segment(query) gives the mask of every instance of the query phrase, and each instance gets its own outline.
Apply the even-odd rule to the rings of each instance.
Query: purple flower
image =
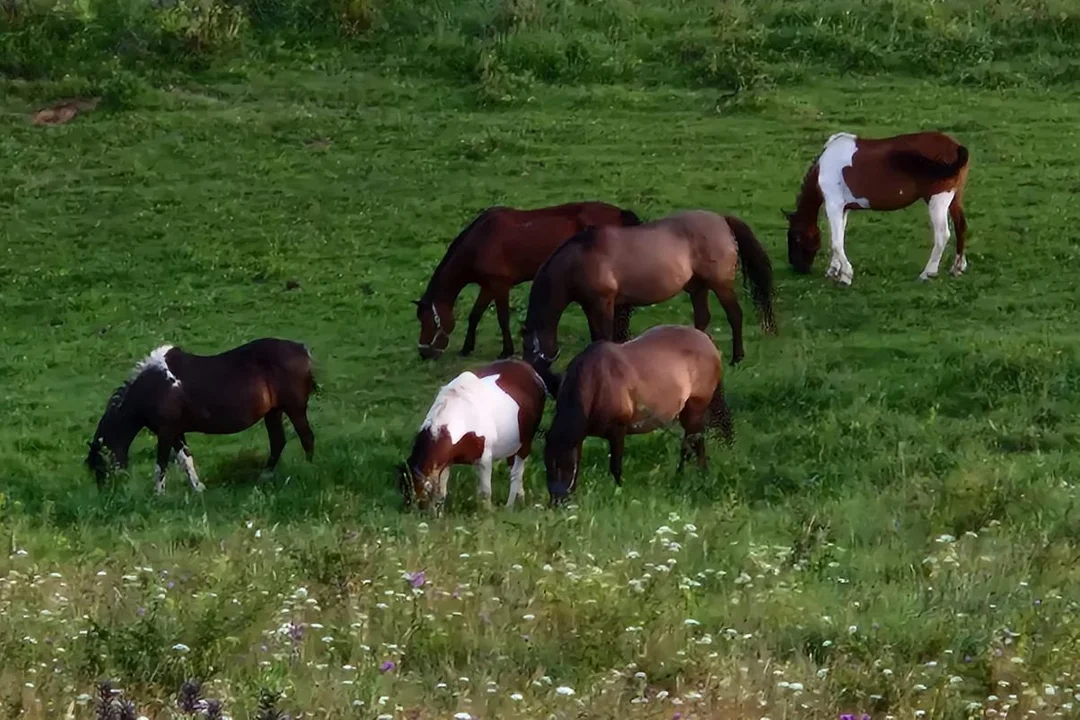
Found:
[[[969,663],[972,662],[972,658],[973,659],[971,655],[965,655],[964,660],[965,663]]]
[[[297,624],[290,621],[288,634],[290,638],[294,643],[299,642],[303,639],[305,628],[304,624]]]
[[[675,712],[673,716],[672,720],[682,720],[682,716],[683,717],[681,712]]]
[[[396,668],[396,663],[390,660],[385,660],[380,666],[380,671],[385,673],[392,671]]]
[[[425,571],[421,570],[411,574],[409,578],[409,584],[414,588],[420,588],[426,583],[426,576]]]
[[[143,617],[146,613],[146,609],[144,607],[141,607],[137,608],[136,612],[139,617]]]

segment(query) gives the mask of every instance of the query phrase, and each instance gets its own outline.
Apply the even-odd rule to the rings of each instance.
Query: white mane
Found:
[[[839,132],[835,133],[829,137],[824,146],[826,148],[833,143],[836,139],[846,139],[855,140],[858,138],[854,134],[847,132]]]
[[[173,345],[162,345],[154,350],[147,356],[138,362],[130,374],[128,379],[128,383],[147,371],[154,370],[162,372],[172,384],[178,386],[180,382],[168,367],[166,360],[166,354],[173,349]]]

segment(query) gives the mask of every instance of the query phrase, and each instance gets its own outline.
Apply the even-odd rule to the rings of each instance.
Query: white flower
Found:
[[[635,673],[634,677],[637,679],[643,680],[647,677],[646,673],[640,671]]]
[[[691,618],[687,618],[684,622],[684,626],[697,626],[701,623],[695,619]]]
[[[556,692],[558,695],[565,696],[569,697],[574,695],[575,691],[571,688],[567,686],[560,686],[556,688]]]
[[[676,532],[666,525],[665,525],[658,528],[655,532],[656,535],[672,535]]]
[[[629,559],[636,559],[640,557],[640,553],[635,550],[631,550],[626,553],[626,557]]]
[[[687,533],[693,533],[697,531],[697,529],[695,525],[691,523],[686,523],[688,524],[684,524],[683,530]]]
[[[804,689],[804,684],[797,682],[793,682],[795,683],[790,683],[789,688],[790,689],[795,692],[802,692]]]
[[[459,712],[455,714],[455,720],[471,720],[472,716],[467,712]]]
[[[1023,664],[1024,662],[1023,658],[1019,657],[1012,657],[1010,661],[1014,664]]]
[[[848,627],[848,632],[853,635],[857,633],[858,632],[858,628],[856,625],[852,625]]]
[[[948,679],[949,684],[958,684],[963,682],[962,677],[953,675]]]
[[[524,620],[529,621],[535,620],[535,615],[530,613],[522,616]]]
[[[937,543],[951,543],[955,542],[955,537],[951,535],[947,534],[941,534],[936,540]]]
[[[926,690],[927,690],[927,686],[922,684],[917,684],[913,686],[913,690],[917,692],[922,692]]]
[[[523,699],[523,695],[521,693],[515,692],[509,696],[511,700],[517,701],[521,701]]]
[[[190,647],[182,643],[177,643],[171,648],[175,651],[182,653],[186,653],[190,651]]]

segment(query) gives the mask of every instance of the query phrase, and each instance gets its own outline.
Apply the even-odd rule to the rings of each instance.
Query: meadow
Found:
[[[700,12],[742,12],[762,26],[759,50],[736,83],[696,73],[687,59],[648,56],[641,38],[663,38],[664,16],[632,1],[619,6],[638,21],[611,53],[643,58],[629,70],[535,73],[551,61],[511,51],[560,41],[563,23],[618,3],[466,3],[391,35],[405,3],[382,2],[349,38],[270,42],[252,12],[221,52],[151,44],[142,56],[102,55],[108,17],[76,20],[100,30],[64,45],[34,45],[54,29],[25,20],[0,53],[0,391],[5,417],[0,434],[0,715],[12,718],[206,717],[815,719],[1076,717],[1080,703],[1080,511],[1076,506],[1080,350],[1076,292],[1077,94],[1065,48],[1080,26],[1072,6],[935,3],[929,25],[906,19],[918,4],[894,2],[891,36],[869,8],[846,15],[864,34],[813,31],[845,16],[842,4],[823,4],[818,26],[806,3],[762,3],[700,4]],[[481,323],[476,357],[420,361],[413,304],[447,244],[478,211],[493,204],[539,206],[585,198],[613,201],[649,218],[696,206],[742,216],[765,243],[775,265],[780,336],[765,337],[748,321],[745,362],[725,375],[737,442],[709,444],[711,470],[675,476],[679,433],[664,431],[628,440],[623,489],[612,486],[604,442],[588,441],[581,484],[570,507],[548,511],[540,444],[526,472],[526,509],[478,509],[471,469],[455,471],[447,513],[438,518],[402,512],[394,472],[439,386],[500,349],[493,311]],[[293,431],[275,479],[257,480],[267,441],[261,426],[234,437],[188,437],[207,491],[195,496],[174,466],[165,496],[152,493],[153,442],[137,440],[130,470],[100,493],[81,461],[106,399],[138,359],[163,342],[210,354],[263,335],[299,339],[313,347],[322,388],[311,409],[316,461],[306,464]],[[816,273],[798,277],[787,266],[783,216],[807,167],[831,132],[886,133],[943,128],[970,148],[968,274],[917,283],[932,241],[925,209],[852,216],[847,231],[855,285],[841,290]],[[987,54],[964,61],[911,68],[921,32],[984,40]],[[104,94],[102,108],[57,128],[31,127],[27,113],[72,91]],[[546,8],[508,25],[488,62],[469,15]],[[662,322],[689,323],[690,303],[683,298],[634,314],[635,332]],[[863,60],[859,38],[879,42],[881,65],[837,66],[830,49],[842,41]],[[768,44],[802,16],[821,53]],[[560,329],[566,358],[588,340],[580,312],[571,310]],[[727,356],[730,332],[714,300],[713,337]],[[111,710],[97,702],[102,679],[117,689]],[[525,287],[514,292],[514,328],[524,317]],[[189,680],[211,704],[177,695]],[[498,466],[494,497],[506,498],[507,472]],[[476,290],[458,302],[461,321]]]

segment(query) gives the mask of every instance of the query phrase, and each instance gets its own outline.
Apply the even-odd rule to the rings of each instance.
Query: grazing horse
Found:
[[[157,456],[154,477],[155,491],[163,493],[170,452],[175,450],[178,463],[184,468],[193,491],[200,492],[205,488],[199,480],[185,433],[230,434],[241,432],[263,419],[269,436],[270,452],[264,474],[272,472],[286,443],[282,415],[287,415],[298,435],[310,462],[313,456],[314,438],[306,413],[309,396],[316,390],[311,353],[305,345],[287,340],[259,339],[215,356],[199,356],[169,345],[159,347],[137,365],[125,382],[111,396],[90,444],[86,464],[94,471],[100,488],[112,467],[103,450],[107,450],[120,468],[127,468],[129,449],[137,434],[145,427],[157,436]]]
[[[444,351],[455,326],[454,305],[463,288],[474,282],[481,288],[468,319],[468,326],[461,354],[467,357],[475,347],[477,326],[490,303],[494,300],[503,340],[502,358],[510,357],[515,353],[509,318],[509,294],[512,286],[531,280],[542,263],[568,238],[589,225],[637,225],[641,222],[633,212],[600,202],[583,202],[529,210],[500,207],[489,208],[476,217],[452,242],[434,272],[421,298],[414,302],[420,326],[418,348],[422,359],[433,359]]]
[[[531,444],[542,417],[546,394],[545,385],[530,365],[516,360],[501,360],[472,371],[466,371],[441,388],[415,438],[411,452],[405,464],[399,468],[402,481],[400,485],[407,506],[415,502],[424,510],[434,497],[436,508],[441,508],[446,496],[451,464],[473,464],[478,472],[478,493],[485,506],[490,506],[492,465],[495,460],[506,459],[511,468],[511,484],[506,506],[511,509],[518,498],[524,499],[523,476],[525,462],[531,450]]]
[[[865,138],[846,133],[838,133],[829,138],[822,151],[805,176],[794,212],[784,212],[788,222],[788,254],[793,270],[807,274],[822,243],[817,215],[824,204],[831,235],[831,260],[825,276],[836,279],[842,286],[850,286],[854,272],[845,252],[845,233],[848,210],[865,210],[891,211],[906,208],[920,199],[927,202],[934,235],[934,243],[927,264],[919,277],[923,280],[937,276],[941,257],[949,238],[949,216],[954,224],[956,235],[956,255],[950,272],[954,275],[962,274],[968,265],[964,253],[967,225],[962,203],[968,172],[968,150],[947,135],[937,132],[923,132],[880,139]]]
[[[688,327],[664,325],[653,328],[623,345],[607,341],[596,342],[572,360],[564,377],[558,383],[555,416],[546,436],[545,457],[549,495],[552,505],[566,499],[577,483],[583,440],[588,436],[606,438],[610,449],[610,471],[617,485],[622,485],[622,464],[625,435],[646,433],[677,420],[685,431],[678,470],[682,471],[686,458],[694,453],[701,468],[706,466],[704,429],[717,427],[730,444],[733,437],[730,415],[724,398],[721,354],[707,334]]]
[[[691,295],[695,328],[706,332],[711,319],[708,296],[711,290],[724,308],[731,328],[733,347],[731,363],[736,364],[743,358],[742,315],[735,288],[736,266],[741,265],[766,332],[776,332],[772,304],[772,267],[769,257],[749,227],[737,218],[699,210],[682,212],[634,227],[589,227],[562,245],[540,268],[531,288],[523,332],[526,359],[540,367],[551,364],[558,354],[557,329],[562,314],[571,303],[579,304],[588,318],[591,340],[624,340],[629,336],[628,314],[616,310],[661,303],[684,291]]]

